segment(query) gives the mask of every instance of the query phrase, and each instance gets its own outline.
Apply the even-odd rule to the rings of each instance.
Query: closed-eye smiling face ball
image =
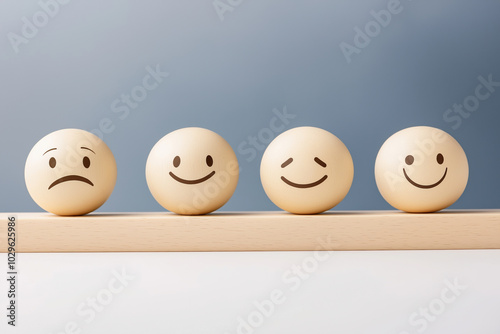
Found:
[[[239,176],[239,166],[235,153],[231,147],[220,135],[207,129],[192,127],[177,130],[168,134],[158,141],[152,149],[146,162],[146,177],[148,186],[154,198],[166,209],[179,214],[192,215],[206,214],[220,208],[230,199],[236,188]]]
[[[32,149],[27,158],[25,168],[25,180],[28,191],[35,202],[45,210],[58,215],[82,215],[93,211],[100,207],[108,198],[112,192],[116,181],[117,171],[115,159],[110,149],[100,138],[89,132],[77,129],[63,129],[49,134],[41,139]]]
[[[375,164],[375,177],[378,188],[385,200],[395,208],[409,212],[433,212],[446,208],[455,202],[461,195],[465,189],[468,178],[468,163],[466,155],[459,143],[451,136],[440,129],[424,126],[418,126],[402,130],[391,136],[382,146],[377,156]]]
[[[273,203],[282,209],[295,214],[314,214],[329,210],[342,201],[347,194],[352,183],[354,170],[352,158],[347,148],[342,141],[328,131],[313,127],[299,127],[287,131],[281,134],[272,141],[264,153],[260,170],[262,184],[266,193]]]

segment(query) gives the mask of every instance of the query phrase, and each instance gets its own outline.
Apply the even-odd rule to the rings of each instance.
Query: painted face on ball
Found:
[[[439,129],[425,126],[419,126],[405,129],[398,132],[389,138],[382,146],[377,156],[375,167],[376,182],[380,192],[386,201],[394,207],[407,212],[433,212],[446,208],[455,202],[462,194],[466,186],[468,178],[468,163],[465,153],[459,143],[447,133]]]
[[[424,184],[418,183],[410,178],[405,168],[403,166],[403,173],[407,181],[412,185],[418,188],[425,189],[430,189],[438,186],[443,182],[446,177],[448,170],[446,166],[443,173],[443,175],[436,182],[429,184]],[[415,160],[414,156],[410,154],[411,155],[407,155],[405,159],[405,163],[409,166],[413,164]],[[436,162],[441,165],[444,163],[444,158],[443,154],[439,153],[436,156]]]
[[[216,174],[215,170],[213,170],[206,175],[200,178],[194,179],[185,179],[178,176],[171,171],[170,170],[169,174],[175,181],[185,184],[192,185],[198,184],[204,182],[208,180],[213,176]],[[180,156],[175,156],[173,160],[173,167],[175,168],[179,168],[181,164],[181,160]],[[207,155],[205,160],[206,164],[209,168],[213,166],[213,159],[211,155]]]
[[[157,142],[149,154],[146,166],[146,176],[149,189],[158,203],[168,210],[179,214],[196,215],[208,213],[220,208],[230,199],[237,185],[239,174],[237,158],[229,144],[219,135],[212,131],[201,128],[184,128],[169,133]]]
[[[265,191],[271,201],[283,210],[298,214],[313,214],[322,212],[330,209],[339,203],[346,195],[350,188],[353,177],[353,163],[349,151],[337,137],[327,131],[312,127],[300,127],[286,131],[273,140],[264,153],[261,164],[261,180]]]
[[[25,169],[25,178],[28,191],[37,204],[47,211],[60,215],[82,215],[95,210],[105,202],[113,190],[116,180],[116,163],[112,153],[105,143],[96,136],[83,130],[75,129],[64,129],[52,133],[41,139],[32,149],[27,159]]]
[[[49,186],[48,190],[57,185],[59,185],[65,182],[75,181],[76,182],[82,182],[87,184],[90,186],[94,187],[94,183],[89,179],[81,175],[74,174],[72,175],[68,175],[62,176],[53,181]],[[90,168],[91,163],[91,159],[86,155],[82,159],[82,163],[83,167],[87,169]],[[57,159],[52,155],[49,160],[48,164],[50,168],[55,168],[57,165]],[[47,154],[54,155],[59,148],[55,147],[44,152],[42,156]],[[82,145],[79,149],[84,150],[91,152],[95,155],[95,151]],[[77,173],[79,168],[74,168]],[[52,153],[48,152],[55,151]]]
[[[318,186],[324,182],[328,177],[327,173],[319,179],[313,182],[307,183],[296,183],[289,180],[284,176],[281,176],[282,181],[289,185],[290,186],[297,188],[309,188]],[[320,158],[316,157],[315,156],[314,161],[314,162],[321,166],[321,167],[326,168],[327,166]],[[284,168],[289,165],[293,162],[293,158],[288,158],[281,166],[281,168]]]

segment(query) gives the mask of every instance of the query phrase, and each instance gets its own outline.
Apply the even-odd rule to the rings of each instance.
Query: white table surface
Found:
[[[463,251],[374,251],[342,252],[238,252],[216,253],[96,253],[18,254],[18,318],[16,328],[6,325],[7,283],[3,278],[0,284],[0,300],[2,312],[1,333],[57,334],[62,333],[170,333],[174,334],[217,333],[223,334],[248,333],[371,333],[397,334],[430,333],[467,333],[500,334],[500,250]],[[4,253],[0,258],[6,265],[7,259]]]

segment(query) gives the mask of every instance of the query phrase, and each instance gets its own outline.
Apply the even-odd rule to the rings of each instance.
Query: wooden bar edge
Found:
[[[4,222],[0,237],[0,252],[4,253],[8,251],[7,234],[8,216],[16,216],[16,241],[15,252],[20,253],[55,252],[155,252],[178,251],[281,251],[348,250],[434,250],[457,249],[500,249],[500,210],[483,210],[444,211],[427,214],[411,214],[398,211],[333,211],[316,215],[295,215],[282,212],[218,212],[201,216],[182,216],[166,212],[146,213],[97,213],[75,217],[63,217],[45,213],[1,213],[0,217]]]

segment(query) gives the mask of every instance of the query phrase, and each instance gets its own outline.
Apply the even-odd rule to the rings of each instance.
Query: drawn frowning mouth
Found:
[[[92,186],[94,186],[94,184],[88,179],[84,177],[77,175],[68,175],[55,180],[48,188],[49,190],[53,187],[61,183],[69,181],[80,181],[88,184]]]

